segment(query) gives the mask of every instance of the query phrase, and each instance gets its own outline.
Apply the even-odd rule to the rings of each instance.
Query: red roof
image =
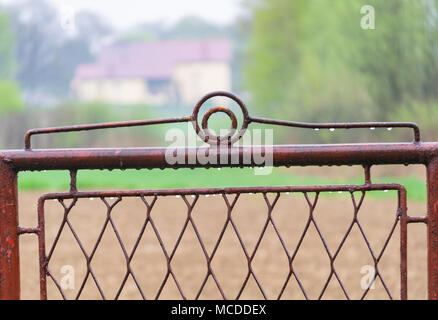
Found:
[[[87,79],[94,78],[130,78],[163,79],[170,78],[175,65],[182,62],[221,61],[230,62],[232,55],[230,42],[225,39],[210,39],[208,40],[180,40],[162,41],[147,43],[134,43],[104,48],[100,53],[98,61],[92,64],[82,64],[77,67],[75,73],[75,78]]]

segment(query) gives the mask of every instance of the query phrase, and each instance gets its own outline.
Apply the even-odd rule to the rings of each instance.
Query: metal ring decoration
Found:
[[[203,141],[209,144],[219,144],[226,143],[230,145],[234,143],[244,135],[250,121],[247,109],[245,105],[238,97],[231,93],[223,91],[216,91],[218,92],[213,92],[206,95],[197,103],[193,111],[192,118],[192,123],[197,134]],[[236,102],[239,106],[242,112],[243,118],[243,122],[241,127],[237,133],[237,119],[234,113],[230,109],[223,107],[216,107],[209,109],[202,119],[202,130],[200,127],[198,121],[198,114],[201,107],[206,101],[214,97],[218,97],[219,96],[226,97]],[[228,115],[232,123],[230,131],[226,134],[221,136],[214,135],[208,127],[208,121],[211,115],[218,112],[222,112]]]
[[[236,130],[237,126],[237,120],[235,114],[229,109],[222,107],[217,107],[210,109],[204,116],[202,120],[202,127],[204,132],[210,139],[215,140],[224,141],[222,140],[228,139],[233,136]],[[219,112],[227,114],[230,118],[232,122],[231,128],[226,135],[222,136],[218,136],[211,132],[211,131],[208,127],[208,121],[211,115],[218,112]]]

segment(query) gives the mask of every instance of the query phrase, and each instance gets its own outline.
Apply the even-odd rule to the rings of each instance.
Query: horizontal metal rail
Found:
[[[78,149],[44,149],[28,151],[18,150],[0,151],[0,160],[19,170],[88,169],[123,169],[158,168],[211,167],[234,167],[255,166],[254,160],[254,154],[263,154],[267,152],[272,152],[273,166],[351,165],[374,164],[427,164],[429,160],[438,155],[438,143],[388,143],[386,144],[292,145],[281,145],[270,148],[263,146],[233,147],[225,149],[217,149],[213,147],[185,148],[181,150],[185,158],[184,163],[169,165],[166,160],[166,148]],[[207,150],[210,154],[216,155],[218,159],[225,153],[231,156],[238,154],[240,159],[237,164],[230,163],[226,164],[202,164],[196,161],[196,155]],[[194,163],[190,163],[189,159],[194,159]],[[245,163],[245,158],[251,160]]]

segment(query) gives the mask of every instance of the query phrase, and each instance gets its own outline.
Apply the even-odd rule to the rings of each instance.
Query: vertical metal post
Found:
[[[17,180],[17,172],[7,164],[0,158],[0,300],[13,299],[20,299],[20,281],[19,258],[18,225],[18,203]]]
[[[408,300],[408,285],[407,252],[407,240],[408,242],[407,233],[407,196],[405,188],[400,188],[398,195],[398,209],[401,213],[400,220],[400,263],[401,285],[401,300]]]
[[[428,206],[427,221],[428,223],[427,228],[428,262],[428,298],[431,300],[438,300],[438,157],[433,157],[427,165],[427,194]]]

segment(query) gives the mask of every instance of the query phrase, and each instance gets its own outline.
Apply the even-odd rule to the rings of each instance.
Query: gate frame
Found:
[[[427,223],[427,239],[428,299],[438,300],[438,142],[421,142],[418,127],[413,123],[388,123],[380,122],[358,123],[334,123],[312,124],[250,117],[243,102],[232,94],[225,92],[214,92],[202,98],[195,107],[192,116],[180,118],[134,121],[30,130],[25,134],[25,150],[0,150],[0,299],[20,299],[19,235],[26,233],[39,233],[38,228],[20,228],[18,220],[18,198],[17,177],[19,171],[66,170],[73,172],[83,169],[122,169],[207,168],[198,162],[196,155],[207,150],[211,157],[221,160],[221,153],[239,159],[238,164],[211,164],[207,167],[255,167],[254,155],[272,153],[272,166],[343,166],[360,165],[365,168],[365,185],[371,184],[370,169],[372,165],[426,165],[427,187],[427,214],[423,217],[408,217],[408,223]],[[186,162],[169,165],[166,160],[166,148],[109,148],[87,149],[31,149],[30,138],[32,134],[40,134],[88,130],[191,121],[200,138],[211,145],[207,147],[184,147],[177,149],[177,154],[184,154]],[[250,122],[303,128],[326,129],[338,128],[345,129],[353,128],[398,127],[412,128],[414,132],[414,141],[410,143],[399,143],[288,145],[276,145],[268,148],[264,146],[244,146],[234,147],[231,143],[239,139]],[[201,134],[208,131],[207,118],[215,112],[226,112],[233,121],[232,131],[236,129],[235,117],[229,109],[218,107],[209,110],[202,122],[203,132],[197,123],[197,114],[202,104],[207,100],[217,95],[229,97],[239,104],[244,117],[242,128],[228,145],[210,143],[209,138]],[[214,136],[213,140],[226,138],[231,140],[231,136],[223,137]],[[242,159],[251,159],[251,163],[245,163]],[[196,159],[195,164],[186,160]]]
[[[88,149],[22,150],[0,151],[0,299],[20,299],[19,234],[36,232],[31,228],[20,228],[18,222],[18,202],[17,175],[19,171],[34,170],[65,170],[100,169],[177,168],[200,168],[205,166],[200,163],[167,165],[165,157],[166,148],[125,148],[121,149]],[[361,165],[367,167],[374,165],[392,164],[396,165],[423,164],[427,168],[427,216],[411,218],[409,222],[423,222],[427,224],[428,299],[438,300],[438,143],[389,143],[384,144],[313,145],[295,145],[273,146],[273,166],[326,166]],[[224,151],[239,155],[240,159],[264,152],[265,147],[232,147]],[[183,148],[186,159],[205,147],[198,148]],[[220,158],[220,149],[209,148],[209,152]],[[226,166],[253,166],[239,164]],[[219,164],[211,167],[226,167]]]

